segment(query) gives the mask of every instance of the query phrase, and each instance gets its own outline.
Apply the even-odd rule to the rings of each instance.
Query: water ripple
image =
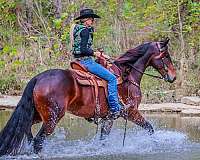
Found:
[[[199,144],[189,141],[187,135],[183,133],[175,131],[161,130],[157,130],[154,134],[150,136],[144,131],[138,131],[134,129],[129,129],[126,136],[125,147],[122,146],[123,135],[124,133],[122,129],[114,129],[106,140],[102,141],[99,140],[99,134],[89,140],[66,140],[66,133],[64,129],[60,129],[55,132],[54,136],[47,139],[44,144],[44,148],[40,154],[36,155],[32,153],[31,154],[26,151],[26,154],[15,156],[16,157],[7,156],[6,159],[50,159],[55,158],[57,159],[65,157],[65,158],[86,157],[93,157],[101,155],[101,156],[118,155],[128,154],[135,155],[133,154],[142,155],[149,154],[170,153],[189,152],[195,147],[200,149]]]

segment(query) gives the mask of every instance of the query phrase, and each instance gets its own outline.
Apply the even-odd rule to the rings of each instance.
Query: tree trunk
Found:
[[[25,26],[27,27],[28,32],[31,32],[31,27],[33,23],[33,1],[31,0],[26,0],[25,3],[25,10],[26,18],[26,22]]]
[[[61,0],[54,0],[55,16],[55,18],[59,19],[61,17],[62,9],[62,5]]]
[[[187,65],[185,53],[185,46],[183,34],[183,25],[181,17],[180,5],[181,7],[179,0],[177,0],[177,10],[178,14],[179,30],[179,36],[181,47],[180,51],[181,55],[180,64],[180,86],[181,88],[184,87],[186,78],[185,76],[187,71],[187,67],[188,69]]]

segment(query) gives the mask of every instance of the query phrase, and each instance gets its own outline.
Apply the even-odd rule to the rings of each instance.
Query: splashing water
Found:
[[[123,135],[124,133],[122,129],[113,129],[110,135],[106,140],[102,141],[99,140],[99,134],[89,140],[66,140],[66,133],[63,128],[59,128],[54,135],[46,140],[44,144],[44,148],[39,155],[32,154],[28,155],[29,154],[20,155],[13,157],[7,155],[6,159],[12,158],[11,159],[54,159],[68,159],[66,158],[74,159],[78,158],[82,159],[86,157],[89,159],[100,156],[108,157],[111,155],[138,155],[135,157],[140,157],[141,155],[156,154],[160,154],[164,153],[166,154],[186,152],[191,152],[191,148],[195,146],[199,148],[199,144],[189,141],[187,135],[183,133],[175,131],[161,130],[157,130],[154,134],[150,136],[144,131],[138,131],[134,128],[132,129],[128,129],[126,137],[125,146],[122,146]],[[28,149],[30,150],[30,146]]]
[[[99,141],[99,133],[94,137],[95,130],[94,126],[81,119],[75,119],[70,121],[69,117],[64,117],[63,122],[60,123],[56,129],[54,134],[47,139],[44,143],[42,152],[37,155],[33,153],[32,146],[25,145],[24,149],[19,156],[8,156],[0,157],[0,160],[14,159],[18,160],[31,159],[37,160],[36,159],[77,160],[123,160],[173,160],[175,159],[180,160],[200,160],[200,134],[198,127],[199,127],[200,119],[196,118],[183,118],[178,115],[150,115],[151,122],[152,123],[156,133],[150,136],[144,130],[139,127],[133,127],[132,123],[128,123],[128,128],[124,147],[122,146],[123,141],[124,129],[119,129],[123,127],[124,121],[118,121],[114,126],[109,137],[103,141]],[[38,131],[39,127],[40,126],[36,126]]]

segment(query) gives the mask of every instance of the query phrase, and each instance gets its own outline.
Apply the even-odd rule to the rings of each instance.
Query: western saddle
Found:
[[[74,76],[76,80],[80,85],[85,86],[92,86],[94,89],[94,95],[96,102],[96,106],[95,113],[94,117],[89,118],[85,119],[89,121],[89,122],[93,122],[96,124],[98,124],[98,120],[100,113],[101,105],[100,107],[99,98],[99,88],[102,87],[107,98],[108,94],[107,89],[107,82],[99,77],[91,73],[83,66],[78,62],[80,61],[74,61],[70,63],[71,67],[74,72]],[[117,78],[117,84],[122,84],[122,77],[121,70],[113,63],[108,62],[105,58],[101,57],[99,57],[96,61],[103,66],[113,73]],[[120,102],[122,102],[122,99],[119,97]]]
[[[80,85],[91,86],[92,86],[95,88],[95,92],[96,98],[98,95],[98,89],[99,87],[103,87],[105,92],[106,97],[107,95],[107,82],[101,78],[91,73],[83,66],[78,62],[80,61],[74,61],[70,63],[70,65],[73,70],[76,74],[75,73],[75,77],[77,81]],[[113,63],[108,62],[105,60],[103,60],[100,58],[96,60],[98,61],[98,62],[114,74],[117,78],[117,84],[121,84],[122,83],[121,72],[119,68]]]

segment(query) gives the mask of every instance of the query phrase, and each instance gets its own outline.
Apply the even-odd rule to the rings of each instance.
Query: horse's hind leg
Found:
[[[43,120],[43,124],[41,128],[34,139],[33,140],[34,153],[38,153],[42,150],[42,146],[45,139],[48,135],[52,134],[54,130],[59,119],[64,115],[62,111],[57,108],[59,108],[61,109],[56,102],[51,102],[51,107],[46,108],[44,113],[41,109],[40,111],[41,111],[40,113]]]
[[[28,143],[31,144],[31,143],[33,139],[33,135],[31,131],[31,127],[30,130],[29,128],[26,134],[27,136]]]
[[[53,117],[49,119],[53,119],[48,121],[49,122],[44,122],[41,128],[34,139],[33,140],[34,153],[39,153],[42,149],[43,143],[45,139],[48,135],[52,134],[56,126],[57,120],[58,119],[54,119]]]
[[[42,146],[46,136],[45,129],[45,125],[44,123],[34,139],[33,140],[34,153],[36,153],[36,154],[40,152],[42,148]]]
[[[32,144],[31,143],[33,139],[33,136],[31,128],[32,128],[32,126],[27,130],[26,134],[28,142],[28,144]],[[41,118],[36,110],[35,111],[34,113],[32,125],[33,125],[37,123],[41,122]]]

